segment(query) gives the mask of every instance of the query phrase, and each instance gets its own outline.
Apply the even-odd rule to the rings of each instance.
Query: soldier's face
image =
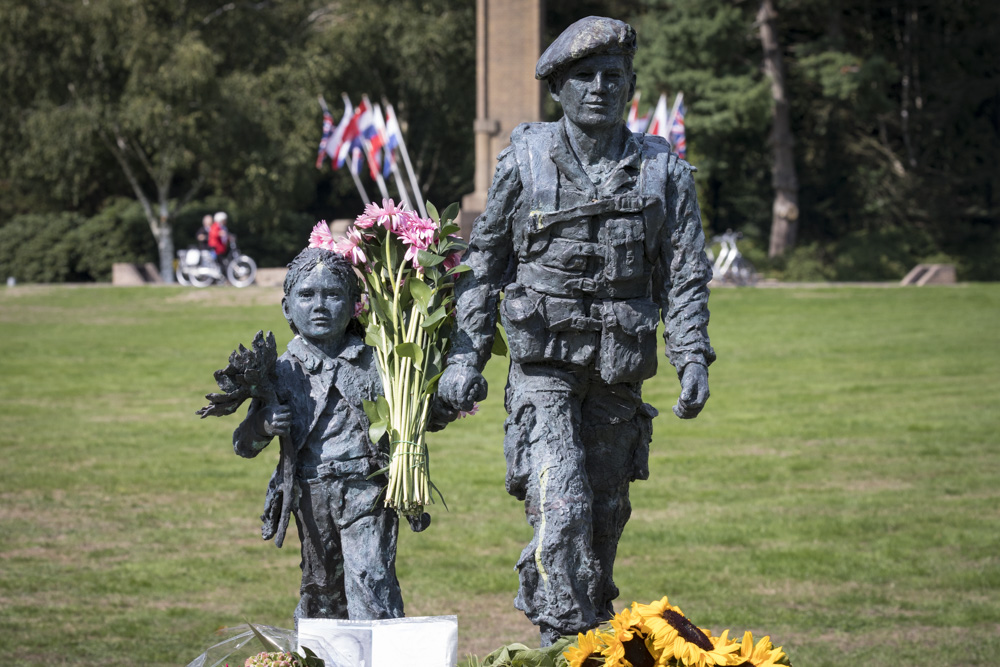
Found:
[[[635,76],[626,64],[625,55],[591,55],[573,63],[565,73],[557,89],[552,91],[552,97],[560,103],[567,118],[579,127],[596,129],[612,127],[623,122],[624,109],[634,91]]]
[[[353,309],[348,288],[322,265],[318,265],[295,284],[283,301],[282,305],[285,316],[293,324],[301,336],[311,341],[335,343],[343,336],[353,314]]]

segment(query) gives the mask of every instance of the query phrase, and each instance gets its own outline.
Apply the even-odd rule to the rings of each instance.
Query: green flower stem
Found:
[[[392,375],[398,381],[386,386],[390,389],[390,427],[393,449],[390,465],[386,504],[404,512],[417,511],[419,507],[430,502],[424,434],[420,426],[426,419],[428,398],[422,395],[414,402],[412,387],[421,386],[426,375],[426,359],[418,367],[414,360],[408,361],[392,352]],[[403,261],[396,269],[394,253],[390,241],[386,246],[386,258],[390,276],[395,275],[392,283],[393,351],[400,343],[411,342],[423,349],[427,341],[420,326],[425,318],[418,310],[411,310],[409,320],[404,317],[400,302],[400,289],[407,267]]]

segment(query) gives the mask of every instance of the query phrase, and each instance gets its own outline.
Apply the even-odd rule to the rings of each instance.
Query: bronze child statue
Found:
[[[246,397],[253,397],[246,417],[233,434],[235,453],[248,458],[256,456],[277,436],[281,441],[281,460],[270,482],[263,520],[262,536],[281,546],[290,513],[294,514],[301,543],[302,583],[295,618],[378,619],[403,617],[403,603],[395,569],[398,517],[379,500],[386,483],[385,474],[371,475],[388,465],[388,439],[373,444],[369,437],[369,422],[361,402],[374,399],[383,392],[371,348],[363,343],[354,313],[361,286],[348,260],[333,251],[307,247],[291,262],[284,284],[283,312],[295,336],[279,359],[266,359],[275,342],[259,333],[251,352],[242,348],[231,357],[229,366],[215,375],[225,393],[208,396],[212,403],[201,414],[231,414]],[[423,528],[418,517],[413,524],[415,531]]]
[[[611,575],[619,540],[630,514],[629,483],[648,476],[648,451],[656,409],[642,401],[641,384],[657,372],[657,324],[664,322],[667,353],[680,378],[681,394],[674,411],[681,418],[695,418],[709,397],[707,367],[716,358],[707,334],[709,266],[691,169],[661,138],[628,132],[622,114],[636,87],[632,63],[637,38],[631,26],[610,18],[590,17],[569,26],[542,55],[535,69],[565,113],[558,122],[523,124],[513,131],[510,147],[500,154],[485,213],[477,219],[463,263],[472,268],[457,280],[457,319],[448,366],[439,384],[440,400],[449,410],[467,410],[487,393],[482,371],[489,357],[498,313],[507,334],[511,358],[505,402],[509,415],[504,442],[508,492],[522,501],[535,535],[516,563],[521,585],[515,603],[541,631],[542,644],[594,627],[613,616],[612,602],[619,594]]]

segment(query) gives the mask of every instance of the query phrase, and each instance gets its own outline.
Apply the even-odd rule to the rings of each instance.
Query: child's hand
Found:
[[[286,436],[290,434],[291,420],[291,409],[287,406],[282,404],[266,405],[261,411],[261,421],[262,431],[270,437],[279,436]]]

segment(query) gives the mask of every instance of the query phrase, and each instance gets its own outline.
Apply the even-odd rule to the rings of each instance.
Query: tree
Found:
[[[173,260],[169,243],[205,212],[226,209],[245,249],[273,264],[287,263],[315,220],[354,216],[362,206],[349,177],[313,168],[320,121],[316,95],[389,98],[400,117],[425,196],[438,203],[455,201],[471,187],[474,105],[474,6],[466,0],[288,0],[281,2],[171,0],[6,0],[0,11],[0,228],[21,214],[97,216],[120,196],[145,202],[146,226],[156,235],[164,268]],[[963,278],[1000,278],[1000,45],[991,28],[1000,23],[1000,3],[984,0],[843,0],[767,0],[779,12],[770,22],[781,44],[768,52],[782,59],[790,143],[782,159],[797,175],[799,220],[795,247],[769,262],[766,255],[775,207],[788,179],[775,179],[774,97],[763,63],[757,15],[766,1],[588,0],[577,8],[549,7],[552,32],[587,13],[629,17],[641,41],[635,64],[644,103],[653,103],[660,92],[686,94],[689,160],[699,168],[696,177],[704,219],[710,230],[740,229],[753,260],[800,278],[897,279],[904,267],[929,259],[956,262]],[[40,216],[22,219],[19,234],[27,233]]]
[[[474,7],[463,0],[341,0],[287,0],[280,3],[149,0],[93,0],[89,2],[13,0],[0,6],[0,82],[10,103],[0,106],[0,225],[18,213],[74,211],[93,217],[116,196],[134,196],[141,204],[159,248],[161,269],[167,278],[173,258],[172,239],[180,210],[193,219],[225,197],[232,224],[253,233],[240,245],[279,265],[289,261],[316,218],[353,217],[361,206],[350,180],[313,168],[320,123],[317,93],[335,98],[343,90],[357,102],[363,93],[394,102],[426,197],[438,202],[456,201],[470,186],[472,170],[471,124],[474,117]]]
[[[769,193],[770,160],[766,140],[771,114],[769,88],[760,70],[759,45],[753,33],[754,15],[746,3],[733,3],[726,0],[704,0],[700,3],[649,1],[642,13],[633,20],[640,40],[634,66],[645,104],[654,104],[659,93],[665,92],[672,96],[683,90],[687,107],[688,160],[699,168],[695,175],[703,216],[708,226],[721,232],[728,228],[741,230],[749,238],[757,238],[767,227],[770,204]]]
[[[761,44],[764,52],[764,71],[770,80],[773,103],[773,117],[770,141],[773,150],[772,171],[772,183],[775,191],[768,255],[773,258],[780,256],[796,245],[799,215],[798,198],[798,186],[793,149],[794,143],[792,132],[784,64],[777,31],[777,14],[773,0],[762,0],[757,16]]]
[[[140,203],[157,246],[163,280],[172,282],[174,246],[171,223],[177,212],[211,181],[217,188],[230,171],[237,144],[253,147],[271,138],[264,131],[236,137],[229,129],[233,92],[254,87],[249,81],[288,51],[279,42],[301,27],[311,7],[306,3],[267,4],[198,2],[98,0],[87,3],[58,3],[57,19],[47,18],[40,30],[29,27],[35,16],[26,2],[5,9],[14,27],[8,35],[15,51],[26,48],[29,55],[4,72],[18,83],[22,153],[12,163],[31,181],[57,189],[80,173],[97,178],[86,152],[100,146],[113,158],[128,189]],[[222,53],[214,47],[228,38],[218,31],[228,19],[232,34],[262,38],[244,53]],[[52,59],[38,58],[39,52],[54,54]],[[34,82],[35,76],[44,79],[44,87]]]
[[[472,126],[475,116],[475,4],[458,0],[344,0],[321,21],[324,27],[310,46],[310,73],[317,86],[331,99],[346,91],[356,103],[364,92],[375,102],[384,97],[393,105],[401,123],[425,199],[447,204],[458,200],[471,189],[474,155]],[[309,110],[318,128],[318,109],[313,102]],[[339,179],[345,191],[352,189],[349,178]]]
[[[69,156],[77,154],[76,139],[85,138],[92,149],[96,142],[110,153],[145,213],[149,229],[156,240],[163,280],[172,281],[173,242],[170,221],[176,210],[197,193],[205,178],[198,149],[210,139],[219,106],[213,54],[186,19],[171,9],[171,3],[132,3],[116,0],[60,6],[61,18],[49,37],[87,45],[74,59],[60,59],[52,74],[53,82],[62,85],[38,93],[28,104],[22,126],[26,136],[26,150],[16,162],[45,181],[63,181],[72,167],[57,159],[43,159],[44,153]]]
[[[777,271],[810,264],[823,275],[843,280],[900,278],[906,267],[927,259],[955,261],[963,277],[1000,277],[994,258],[1000,247],[1000,73],[1000,44],[991,30],[1000,20],[1000,5],[986,0],[934,1],[894,0],[888,2],[804,0],[746,2],[647,0],[636,20],[641,46],[635,62],[643,93],[683,90],[688,107],[688,144],[706,220],[714,230],[742,229],[752,248],[772,235],[787,242],[791,219],[772,224],[773,212],[800,210],[795,247],[770,263]],[[780,114],[760,59],[761,37],[768,38],[766,61],[784,66]],[[765,141],[769,127],[780,131],[769,147]],[[798,182],[797,202],[787,198]]]

